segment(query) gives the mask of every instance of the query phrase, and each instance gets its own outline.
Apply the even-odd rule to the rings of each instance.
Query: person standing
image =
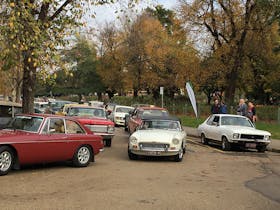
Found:
[[[237,108],[237,113],[238,115],[247,116],[247,106],[244,99],[240,99],[239,102],[239,104]]]
[[[248,109],[247,116],[251,121],[253,123],[257,122],[256,121],[256,109],[253,103],[251,102],[249,102],[248,105]]]
[[[211,108],[211,113],[214,114],[219,114],[220,112],[220,104],[218,99],[216,99],[215,98],[214,103]]]
[[[224,101],[221,101],[220,108],[220,114],[227,114],[227,106]]]

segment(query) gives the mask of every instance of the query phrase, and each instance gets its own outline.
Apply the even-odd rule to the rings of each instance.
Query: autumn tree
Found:
[[[38,72],[44,70],[49,63],[55,61],[56,50],[60,48],[67,43],[66,37],[74,34],[75,26],[78,26],[81,22],[81,18],[86,4],[95,5],[116,2],[111,0],[93,0],[89,1],[59,0],[2,0],[0,7],[0,16],[1,24],[0,29],[3,40],[7,45],[2,54],[5,63],[22,62],[23,80],[23,85],[22,89],[23,99],[23,112],[32,112],[34,104],[34,98],[36,78]],[[18,53],[21,58],[11,56]],[[128,3],[134,2],[133,0]]]
[[[191,3],[185,0],[181,0],[179,11],[181,18],[189,29],[199,30],[207,35],[208,43],[211,45],[212,52],[216,53],[219,57],[220,62],[224,64],[226,68],[222,70],[225,76],[225,92],[228,103],[233,103],[236,89],[241,87],[239,81],[242,80],[241,74],[244,69],[244,65],[246,54],[246,48],[245,48],[248,37],[248,34],[251,30],[258,31],[262,29],[258,28],[252,28],[253,22],[257,21],[257,12],[260,12],[259,1],[255,0],[245,0],[247,1],[231,0],[196,0]],[[209,43],[209,39],[212,41]]]

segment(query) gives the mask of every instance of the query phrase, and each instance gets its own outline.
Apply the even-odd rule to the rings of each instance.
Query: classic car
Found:
[[[127,113],[128,115],[130,111],[134,110],[134,108],[129,106],[116,105],[114,108],[113,112],[111,113],[109,118],[113,120],[112,121],[117,125],[120,126],[124,126],[125,124],[125,117]]]
[[[12,169],[19,169],[21,165],[62,161],[72,161],[73,165],[77,167],[83,167],[88,166],[91,161],[94,161],[94,156],[103,150],[103,142],[102,137],[94,134],[87,128],[83,126],[74,119],[55,115],[37,114],[23,114],[21,115],[17,115],[6,128],[0,131],[0,175],[5,175]]]
[[[137,127],[141,126],[142,121],[143,116],[144,118],[148,116],[157,116],[155,117],[167,116],[169,115],[168,111],[164,108],[153,106],[146,106],[144,107],[137,107],[131,114],[131,115],[126,118],[127,122],[126,124],[125,122],[125,130],[127,130],[130,134],[136,131]]]
[[[66,115],[75,117],[79,122],[88,128],[97,135],[99,135],[103,137],[104,145],[108,147],[112,146],[111,145],[112,140],[114,136],[115,125],[114,124],[111,120],[107,119],[106,112],[104,108],[100,107],[96,107],[84,105],[76,104],[77,105],[72,105],[66,110],[68,111]]]
[[[210,141],[216,143],[221,144],[223,150],[231,150],[232,146],[235,145],[245,148],[253,148],[258,150],[258,152],[265,152],[266,148],[270,141],[271,134],[266,131],[256,129],[253,123],[246,117],[238,115],[222,114],[213,114],[208,117],[202,124],[198,126],[198,133],[201,138],[201,143],[206,144]]]
[[[179,162],[182,161],[186,148],[186,138],[187,134],[182,127],[179,118],[174,117],[165,116],[167,117],[147,117],[142,119],[142,123],[140,127],[129,137],[128,148],[128,155],[131,160],[138,159],[139,156],[166,156],[173,157],[175,161]]]

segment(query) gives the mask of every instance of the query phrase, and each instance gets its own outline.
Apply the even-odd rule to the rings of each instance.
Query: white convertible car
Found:
[[[179,162],[182,161],[186,148],[186,133],[182,127],[179,119],[174,117],[149,117],[142,119],[142,123],[138,130],[131,135],[129,139],[128,148],[128,155],[131,160],[134,160],[138,158],[138,156],[166,156],[173,157],[175,161]]]
[[[265,152],[266,148],[270,141],[271,134],[266,131],[256,129],[252,122],[246,117],[237,115],[221,114],[213,114],[206,119],[198,128],[198,133],[201,138],[201,142],[206,145],[210,141],[221,144],[223,150],[230,150],[232,145],[236,144],[244,148],[252,148],[256,149],[260,152]]]

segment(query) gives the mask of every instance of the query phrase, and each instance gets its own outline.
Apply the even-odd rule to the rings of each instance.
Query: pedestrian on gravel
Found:
[[[227,106],[224,101],[221,101],[220,108],[220,114],[227,114]]]
[[[214,114],[219,114],[220,112],[220,104],[218,99],[216,99],[215,98],[214,103],[211,108],[211,113]]]
[[[248,108],[247,117],[252,121],[250,122],[255,123],[256,121],[256,109],[253,103],[254,102],[248,102]]]
[[[247,109],[248,109],[244,99],[242,98],[239,100],[239,104],[237,108],[237,113],[238,115],[247,116]]]

